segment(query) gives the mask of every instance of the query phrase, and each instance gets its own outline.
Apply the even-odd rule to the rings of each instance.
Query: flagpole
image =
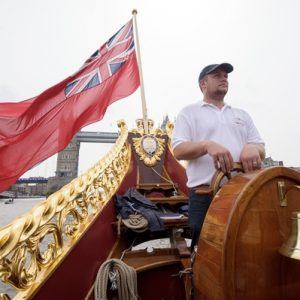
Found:
[[[137,23],[136,14],[137,16],[137,11],[135,8],[132,12],[133,18],[133,22],[135,34],[134,35],[136,47],[137,55],[137,60],[139,72],[140,86],[141,94],[142,106],[142,110],[144,126],[145,133],[148,134],[148,119],[146,102],[145,95],[144,84],[142,70],[142,65],[140,51],[139,41]]]

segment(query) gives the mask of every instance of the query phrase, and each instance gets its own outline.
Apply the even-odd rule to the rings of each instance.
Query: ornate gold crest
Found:
[[[160,156],[163,154],[164,150],[164,139],[156,137],[153,135],[144,135],[141,137],[132,139],[133,141],[134,148],[136,152],[140,157],[140,161],[141,159],[145,164],[146,165],[151,167],[155,165],[160,160]]]

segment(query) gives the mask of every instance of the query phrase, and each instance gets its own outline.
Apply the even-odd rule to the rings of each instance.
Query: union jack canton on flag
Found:
[[[66,85],[65,94],[67,98],[99,85],[107,79],[115,74],[128,59],[130,54],[135,50],[134,44],[133,27],[133,22],[131,20],[126,24],[103,45],[86,60],[83,66],[79,69],[78,73],[86,69],[85,73]]]

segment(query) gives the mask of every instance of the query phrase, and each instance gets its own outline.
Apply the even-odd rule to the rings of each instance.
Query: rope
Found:
[[[147,230],[148,228],[148,223],[147,219],[140,214],[131,214],[133,215],[129,215],[128,219],[122,219],[122,223],[127,227],[136,232],[143,232]]]
[[[136,236],[129,247],[127,249],[123,250],[121,255],[120,260],[124,261],[123,260],[123,259],[126,253],[131,250],[137,238],[137,236]]]
[[[137,300],[137,277],[135,269],[127,265],[122,261],[118,259],[111,259],[104,262],[101,266],[97,274],[94,291],[95,300],[108,300],[107,295],[108,279],[111,284],[111,290],[118,290],[118,300]]]
[[[174,190],[177,195],[179,194],[176,188],[174,183],[168,175],[166,172],[166,175],[170,178],[168,179],[166,178],[160,174],[152,167],[150,168],[160,177],[164,180],[167,181],[167,182],[172,184]]]

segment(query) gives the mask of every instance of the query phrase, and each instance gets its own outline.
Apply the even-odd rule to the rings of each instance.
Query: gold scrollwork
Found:
[[[129,167],[131,153],[130,146],[127,141],[128,133],[127,127],[124,121],[119,121],[120,136],[110,151],[85,173],[80,176],[36,206],[28,213],[0,229],[0,279],[21,292],[16,295],[23,299],[29,298],[46,279],[54,268],[58,266],[71,249],[77,242],[115,193],[126,174]],[[10,297],[5,294],[0,294],[0,300],[6,300]]]
[[[25,289],[30,286],[37,276],[40,269],[46,267],[61,254],[62,240],[57,226],[53,224],[45,224],[37,229],[34,235],[30,236],[27,241],[15,249],[15,250],[10,258],[3,258],[0,262],[0,271],[1,279],[5,282],[7,282],[19,289]],[[41,241],[49,234],[53,235],[54,239],[53,243],[48,242],[48,249],[42,252],[40,246]]]
[[[168,121],[166,125],[166,129],[165,127],[166,132],[170,139],[171,139],[174,129],[174,124],[169,121]]]
[[[164,146],[165,142],[164,139],[156,137],[157,136],[151,135],[145,135],[138,138],[133,138],[133,145],[136,152],[144,163],[146,165],[151,167],[155,165],[156,165],[164,151]],[[148,152],[143,143],[146,140],[144,139],[148,139],[153,142],[154,146],[150,145],[151,148]]]

